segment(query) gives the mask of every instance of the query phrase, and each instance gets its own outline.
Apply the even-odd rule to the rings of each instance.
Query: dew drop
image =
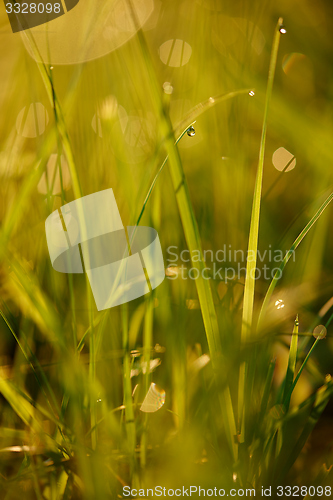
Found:
[[[285,305],[283,300],[280,299],[276,301],[275,304],[275,305],[277,309],[281,309],[284,308]]]
[[[249,94],[251,97],[255,95],[255,93],[252,89],[249,93]]]
[[[170,82],[164,82],[163,87],[164,93],[170,95],[172,94],[174,89],[173,88],[173,87]]]
[[[327,334],[327,330],[325,326],[321,325],[317,325],[319,326],[316,326],[313,332],[313,336],[317,339],[323,339],[325,338]]]
[[[287,31],[284,25],[282,23],[279,28],[280,33],[282,34],[286,34],[287,32]]]
[[[195,132],[196,133],[194,128],[195,127],[191,126],[187,129],[187,134],[190,138],[191,137],[195,136]]]

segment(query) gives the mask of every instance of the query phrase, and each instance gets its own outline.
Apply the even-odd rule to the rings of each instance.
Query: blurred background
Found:
[[[234,482],[218,413],[208,354],[208,348],[194,281],[169,274],[153,295],[128,303],[127,317],[129,336],[124,352],[124,314],[120,307],[98,313],[82,275],[69,276],[52,270],[45,237],[45,219],[54,211],[75,198],[69,164],[59,133],[60,117],[55,115],[40,69],[43,60],[62,114],[83,196],[112,187],[124,225],[135,225],[151,183],[166,155],[154,89],[156,84],[174,129],[183,123],[181,131],[193,121],[182,122],[194,107],[212,97],[242,89],[254,90],[205,108],[194,124],[195,135],[185,134],[178,146],[204,250],[218,251],[226,245],[233,250],[247,250],[254,184],[257,167],[270,53],[277,19],[282,16],[287,33],[281,37],[267,131],[259,241],[259,251],[287,250],[333,188],[332,50],[333,8],[329,1],[284,1],[172,0],[104,1],[102,6],[87,0],[80,0],[79,5],[59,19],[25,32],[12,34],[4,5],[0,5],[0,110],[0,212],[1,230],[0,301],[3,314],[0,324],[0,361],[3,379],[10,382],[9,388],[35,409],[22,423],[22,402],[1,389],[0,428],[1,498],[18,498],[24,490],[28,498],[117,498],[123,484],[162,484],[170,487],[194,483],[226,487]],[[333,271],[332,206],[327,209],[296,251],[278,284],[265,321],[265,338],[258,366],[277,356],[273,387],[278,387],[286,371],[291,330],[298,313],[302,344],[311,340],[314,326],[327,323],[333,303]],[[217,276],[211,283],[227,364],[226,377],[232,390],[237,373],[244,276],[226,283]],[[177,255],[187,247],[167,164],[158,179],[140,223],[158,230],[167,268],[168,246],[175,246]],[[330,403],[288,478],[287,484],[305,484],[332,465],[332,407]],[[328,327],[327,335],[313,354],[311,367],[303,373],[291,404],[299,405],[317,389],[332,370],[332,327]],[[132,389],[139,385],[133,396],[136,443],[132,455],[124,423],[124,353],[128,347]],[[45,437],[57,435],[57,420],[63,421],[74,453],[56,453]],[[159,387],[160,400],[151,415],[138,410],[151,381]],[[43,391],[50,391],[41,373],[45,375],[61,410],[54,422],[41,408],[47,408]],[[255,319],[270,281],[262,278],[256,281]],[[91,393],[96,402],[95,415],[99,424],[95,443],[90,444],[92,424],[89,415]],[[92,379],[88,331],[93,323],[97,336]],[[152,372],[145,368],[147,344]],[[237,266],[234,262],[217,263],[218,268]],[[31,429],[32,420],[37,419],[42,430]],[[260,265],[277,266],[266,258]],[[145,457],[140,456],[140,446],[146,449]]]

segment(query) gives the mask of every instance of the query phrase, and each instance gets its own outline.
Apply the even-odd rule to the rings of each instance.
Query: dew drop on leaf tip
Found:
[[[195,127],[191,126],[187,129],[187,134],[190,138],[191,137],[195,136],[195,132],[196,133],[194,128]]]

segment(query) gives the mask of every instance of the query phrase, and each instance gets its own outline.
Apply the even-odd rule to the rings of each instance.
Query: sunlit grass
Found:
[[[291,5],[264,9],[259,2],[235,7],[235,13],[221,3],[209,1],[157,7],[146,27],[125,44],[100,59],[65,67],[34,62],[14,34],[3,34],[13,57],[0,59],[5,81],[1,89],[0,218],[1,297],[0,390],[0,499],[118,498],[124,485],[143,488],[158,485],[174,488],[193,484],[224,489],[281,485],[332,485],[331,415],[328,410],[333,388],[329,373],[332,363],[331,323],[332,319],[332,240],[330,236],[332,189],[331,115],[323,112],[331,105],[328,93],[316,80],[301,94],[281,65],[286,53],[315,51],[321,76],[328,62],[322,42],[310,33],[304,40]],[[147,297],[98,313],[87,281],[84,276],[61,274],[52,269],[45,240],[44,223],[50,213],[69,201],[112,186],[124,223],[151,226],[159,232],[166,264],[168,245],[189,250],[193,260],[185,265],[198,270],[198,280],[167,279]],[[268,280],[203,278],[204,260],[193,259],[193,252],[218,251],[225,244],[240,250],[281,249],[285,257]],[[50,118],[45,133],[27,139],[17,127],[16,117],[23,108],[26,121],[30,102],[42,102]],[[54,180],[47,178],[48,194],[39,193],[38,184],[52,154],[65,155],[72,183],[66,191],[62,181],[62,162],[58,159],[61,192],[53,194]],[[283,146],[298,159],[291,172],[276,173],[271,161],[273,151]],[[153,412],[143,412],[141,406],[153,381],[166,398]],[[317,14],[304,5],[298,16],[306,23]],[[314,338],[312,333],[317,324],[327,327],[327,338]],[[274,25],[282,14],[288,29],[284,36]],[[171,39],[169,58],[161,57],[159,48]],[[38,58],[38,49],[29,33],[31,52]],[[185,133],[193,125],[196,135]],[[257,266],[248,262],[248,272]],[[320,452],[311,454],[317,444]]]

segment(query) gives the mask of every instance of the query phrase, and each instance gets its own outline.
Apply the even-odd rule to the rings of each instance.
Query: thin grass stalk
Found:
[[[333,394],[333,384],[330,376],[328,376],[323,386],[319,388],[315,395],[315,401],[307,422],[302,431],[301,434],[293,447],[287,459],[279,460],[277,462],[278,467],[276,469],[276,484],[280,484],[300,454],[310,435]]]
[[[285,380],[284,389],[283,402],[285,411],[289,410],[290,403],[290,399],[291,395],[289,395],[290,390],[292,386],[296,367],[297,357],[298,333],[298,316],[297,314],[294,327],[290,346],[288,364],[286,376]]]
[[[129,338],[128,334],[129,330],[128,317],[129,317],[128,304],[121,304],[122,334],[122,346],[124,351],[123,366],[123,395],[125,410],[125,418],[128,447],[128,451],[130,459],[131,469],[131,476],[135,475],[136,467],[136,459],[135,455],[136,441],[136,433],[133,402],[132,395],[132,389],[130,373],[131,371],[130,361]]]
[[[76,199],[81,198],[83,195],[75,163],[74,158],[61,107],[56,95],[51,74],[44,62],[40,63],[36,62],[43,80],[50,101],[53,106],[57,132],[61,140],[68,164],[71,176],[74,195]],[[90,366],[89,368],[90,386],[92,390],[95,380],[95,352],[94,325],[92,309],[92,299],[87,274],[85,274],[86,279],[87,297],[87,305],[89,312],[90,334]],[[81,207],[81,205],[78,205],[78,221],[83,241],[87,240],[86,233],[86,226]],[[96,429],[96,402],[93,395],[95,391],[91,390],[92,394],[90,401],[91,427]],[[31,46],[37,60],[42,60],[38,51],[36,44],[32,35],[28,35]],[[92,431],[92,443],[93,449],[96,445],[96,430]],[[89,255],[87,255],[85,265],[89,269]],[[75,338],[75,346],[77,342]]]
[[[154,299],[151,293],[146,300],[146,309],[144,321],[143,342],[143,361],[145,369],[144,378],[144,396],[148,393],[151,378],[150,373],[150,356],[152,344],[153,336],[153,303]],[[143,419],[143,429],[141,437],[140,448],[140,464],[143,469],[146,465],[147,442],[148,413],[145,413]]]
[[[257,327],[257,331],[261,331],[260,330],[270,299],[286,265],[294,253],[296,249],[310,230],[318,220],[324,211],[329,205],[333,199],[333,191],[326,199],[312,218],[295,240],[288,252],[286,254],[274,276],[265,295],[260,311],[258,319]]]
[[[256,178],[252,208],[248,248],[248,254],[252,257],[247,259],[246,274],[244,294],[242,323],[241,334],[241,343],[247,343],[251,334],[254,302],[255,275],[257,260],[257,256],[259,229],[260,210],[262,191],[262,186],[264,159],[267,127],[268,114],[272,93],[275,72],[278,52],[280,37],[280,28],[283,22],[280,17],[275,28],[275,32],[271,54],[266,94],[263,122],[260,146],[258,166]],[[244,441],[244,398],[246,373],[248,368],[247,363],[243,362],[240,367],[238,397],[238,431],[241,435],[241,441]]]
[[[321,339],[322,338],[318,337],[313,344],[303,362],[295,378],[287,392],[284,398],[285,404],[289,401],[299,379],[301,374],[305,367],[313,351],[318,343]]]
[[[18,337],[14,331],[6,317],[0,308],[0,315],[4,321],[14,338],[31,368],[33,372],[39,387],[52,413],[55,411],[57,416],[60,416],[60,409],[51,385],[50,385],[46,376],[39,363],[37,358],[31,350],[28,344],[25,336],[21,330],[21,335],[27,346],[29,353],[26,350]],[[53,405],[53,407],[44,389],[43,382],[50,395]],[[41,375],[42,380],[40,380],[34,365],[35,362],[39,371]]]
[[[220,103],[237,96],[248,94],[254,89],[241,89],[239,90],[209,98],[195,106],[177,126],[171,134],[171,138],[180,133],[178,137],[175,141],[175,147],[184,136],[190,127],[196,123],[196,119],[207,110]],[[137,220],[136,225],[139,225],[145,209],[156,183],[169,158],[169,155],[167,155],[155,176],[149,189],[144,201],[143,206]],[[165,138],[163,142],[164,143],[167,138]]]
[[[67,276],[68,280],[70,297],[72,316],[73,347],[75,352],[77,344],[77,334],[75,302],[73,273],[68,273]],[[57,126],[56,128],[57,144],[58,154],[57,161],[57,165],[59,170],[59,174],[61,190],[61,195],[62,205],[65,205],[66,200],[65,197],[65,193],[63,184],[63,180],[61,160],[61,139]],[[52,89],[53,105],[53,111],[54,115],[55,123],[57,123],[57,117],[56,100],[54,84],[53,79],[53,74],[50,66],[48,72]],[[55,168],[53,183],[55,182],[57,168]],[[51,195],[53,191],[53,186],[52,184]]]

